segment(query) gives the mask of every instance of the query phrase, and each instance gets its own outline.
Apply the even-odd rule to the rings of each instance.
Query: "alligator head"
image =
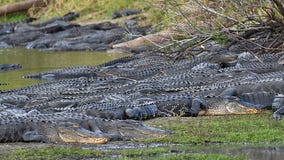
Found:
[[[97,144],[102,144],[106,143],[110,140],[109,137],[104,137],[102,134],[90,131],[78,125],[77,123],[66,122],[61,124],[60,123],[60,127],[58,127],[57,133],[60,139],[59,141],[64,142],[82,143]]]
[[[200,111],[199,114],[200,115],[223,115],[242,114],[256,114],[262,112],[261,108],[260,106],[249,103],[244,102],[236,99],[221,98],[219,99],[215,99],[215,101],[210,101],[210,103],[206,109]]]
[[[163,130],[159,129],[144,125],[143,123],[139,121],[129,120],[114,120],[116,121],[112,121],[101,123],[100,122],[100,126],[99,126],[102,131],[108,133],[114,133],[120,135],[126,139],[134,139],[152,137],[164,137],[172,133],[172,132],[167,130]],[[109,124],[112,123],[112,125]]]

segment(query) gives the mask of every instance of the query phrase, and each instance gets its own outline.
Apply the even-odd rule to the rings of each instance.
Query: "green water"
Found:
[[[109,53],[87,52],[46,52],[35,50],[29,50],[22,48],[15,48],[11,49],[0,49],[0,64],[20,64],[24,67],[18,70],[0,72],[0,83],[6,83],[9,85],[0,85],[0,90],[4,90],[21,87],[42,82],[41,80],[30,79],[26,79],[22,78],[22,76],[33,73],[37,73],[39,72],[68,67],[72,66],[93,65],[97,65],[115,59],[126,56],[126,54]]]

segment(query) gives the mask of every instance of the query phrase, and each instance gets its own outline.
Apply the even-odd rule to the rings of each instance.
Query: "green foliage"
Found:
[[[1,0],[0,2],[0,6],[3,6],[11,3],[23,1],[21,0]]]
[[[245,157],[241,155],[233,156],[229,156],[221,154],[179,154],[175,155],[170,155],[159,158],[161,160],[175,160],[177,159],[182,160],[186,160],[190,159],[195,160],[206,160],[210,159],[219,160],[242,160],[246,159]]]
[[[20,12],[16,13],[13,13],[6,16],[0,16],[0,23],[6,23],[20,21],[25,19],[28,18],[28,15],[24,13]]]
[[[236,142],[283,142],[284,138],[283,131],[284,125],[282,121],[277,121],[273,120],[271,114],[260,114],[256,115],[247,115],[213,116],[192,118],[190,117],[184,118],[180,117],[163,119],[154,119],[146,123],[165,129],[173,130],[175,133],[167,137],[162,138],[146,139],[141,141],[148,143],[156,142],[171,143],[179,143],[183,144],[194,143],[217,142],[227,143]]]
[[[85,149],[76,148],[66,147],[46,147],[48,148],[29,149],[20,149],[15,151],[11,153],[5,158],[6,160],[23,159],[48,159],[52,160],[55,159],[61,159],[67,157],[95,157],[102,156],[103,154],[103,152],[95,150]]]
[[[119,149],[115,150],[103,151],[92,149],[83,149],[75,147],[43,147],[35,149],[19,149],[12,152],[7,153],[6,158],[1,158],[4,160],[12,160],[17,159],[26,160],[24,159],[32,160],[43,159],[47,160],[60,159],[78,159],[87,158],[108,159],[111,157],[118,157],[115,159],[142,159],[149,158],[162,159],[160,160],[167,159],[190,159],[203,160],[207,159],[230,160],[238,160],[245,159],[245,156],[240,155],[232,156],[221,154],[212,154],[210,153],[206,154],[202,154],[192,153],[192,147],[175,147],[170,147],[141,148],[135,149]]]
[[[228,38],[226,34],[222,33],[214,33],[212,37],[215,42],[221,45],[226,45],[228,42]]]

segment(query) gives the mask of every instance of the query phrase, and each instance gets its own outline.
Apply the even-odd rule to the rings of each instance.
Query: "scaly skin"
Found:
[[[64,113],[44,114],[39,113],[35,114],[0,115],[0,125],[1,129],[0,134],[0,142],[16,142],[20,141],[29,142],[67,142],[99,144],[106,143],[112,140],[124,140],[140,138],[145,137],[162,137],[167,135],[171,133],[170,131],[166,131],[149,127],[144,125],[140,122],[127,120],[122,121],[118,120],[109,120],[98,118],[90,117],[85,115],[73,113]]]

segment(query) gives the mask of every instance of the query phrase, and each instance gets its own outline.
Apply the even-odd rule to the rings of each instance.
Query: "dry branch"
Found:
[[[164,32],[154,33],[156,34],[151,34],[137,38],[136,39],[121,43],[113,45],[112,47],[115,48],[127,47],[128,48],[134,48],[139,46],[148,45],[153,45],[157,46],[164,41],[172,39],[170,38],[173,37],[178,37],[179,35],[178,33],[171,31],[162,31]]]
[[[39,4],[43,2],[43,0],[26,0],[26,1],[14,3],[12,4],[10,4],[0,7],[0,16],[5,15],[11,13],[22,11],[25,11],[32,7],[35,4]]]

